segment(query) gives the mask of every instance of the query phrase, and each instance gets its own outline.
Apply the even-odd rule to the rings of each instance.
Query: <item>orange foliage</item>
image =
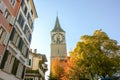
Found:
[[[60,80],[63,75],[64,71],[64,65],[65,67],[64,62],[66,61],[62,61],[58,58],[54,59],[53,58],[51,65],[52,63],[51,68],[52,77],[53,76],[57,78],[57,80]]]
[[[65,59],[66,60],[61,60],[58,58],[54,59],[53,59],[51,63],[51,70],[52,76],[53,76],[58,80],[69,80],[68,77],[68,73],[69,69],[68,65],[69,65],[68,61],[69,63],[69,58]]]

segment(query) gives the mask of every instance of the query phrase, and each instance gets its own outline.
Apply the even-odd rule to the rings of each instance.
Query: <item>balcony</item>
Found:
[[[48,70],[48,66],[47,68],[48,65],[46,64],[42,64],[43,69],[46,71]]]
[[[43,71],[39,68],[39,72],[43,78],[44,76],[45,78],[45,75]]]

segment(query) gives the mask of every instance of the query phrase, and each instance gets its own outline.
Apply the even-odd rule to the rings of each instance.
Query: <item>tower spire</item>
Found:
[[[51,31],[54,32],[65,32],[61,27],[59,21],[58,16],[57,14],[55,25],[53,30]]]

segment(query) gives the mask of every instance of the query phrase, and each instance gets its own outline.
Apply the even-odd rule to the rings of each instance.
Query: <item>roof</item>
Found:
[[[55,25],[53,30],[50,32],[66,32],[61,28],[58,17],[57,15]]]
[[[38,18],[37,12],[35,7],[34,2],[33,0],[30,0],[31,7],[33,11],[34,15],[33,13],[34,17],[34,18]]]
[[[34,50],[34,52],[32,52],[32,49],[30,49],[29,54],[30,55],[34,57],[36,57],[40,58],[45,62],[47,62],[47,58],[45,54],[37,53],[37,49]]]

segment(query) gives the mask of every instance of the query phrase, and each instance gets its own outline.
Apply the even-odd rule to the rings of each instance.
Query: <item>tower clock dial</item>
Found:
[[[65,38],[63,34],[61,33],[56,33],[52,35],[52,38],[53,42],[59,44],[64,42]]]

